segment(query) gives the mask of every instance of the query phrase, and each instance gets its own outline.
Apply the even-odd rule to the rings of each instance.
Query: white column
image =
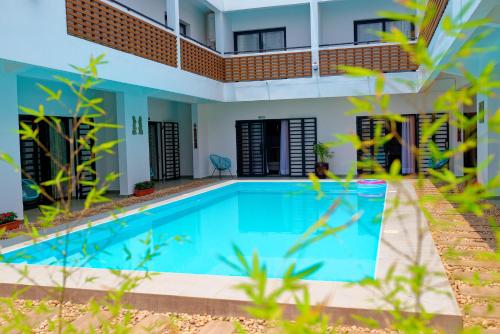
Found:
[[[493,130],[490,125],[491,118],[495,115],[500,108],[500,98],[482,95],[477,95],[477,109],[479,113],[480,103],[483,101],[485,113],[483,123],[478,120],[477,129],[477,164],[480,165],[489,159],[492,159],[488,166],[479,172],[478,178],[480,183],[486,183],[490,181],[500,173],[500,134]],[[494,90],[496,96],[500,95],[500,90]],[[496,195],[500,196],[500,190],[498,190]]]
[[[148,135],[148,103],[147,96],[136,90],[132,90],[121,93],[117,93],[117,123],[123,127],[118,130],[118,138],[123,141],[118,145],[118,154],[120,178],[120,195],[128,195],[132,194],[136,183],[150,180],[149,144]],[[139,133],[139,117],[142,117],[142,134]],[[134,130],[133,117],[136,122],[135,132]]]
[[[317,64],[316,68],[320,67],[319,66],[319,17],[318,0],[310,0],[310,19],[311,41],[312,64]],[[314,71],[313,72],[313,76],[319,76],[319,69]]]
[[[449,129],[450,133],[449,139],[451,147],[455,148],[462,144],[464,139],[463,126],[460,128],[450,125]],[[456,176],[464,176],[463,164],[464,166],[464,159],[463,154],[455,154],[451,159],[451,168],[453,172]],[[450,114],[450,118],[454,119],[454,115]],[[463,109],[462,112],[463,115]]]
[[[0,154],[7,154],[13,159],[15,164],[20,167],[20,147],[18,131],[19,127],[17,92],[17,77],[15,73],[5,73],[0,70],[0,115],[1,119],[0,128]],[[21,182],[22,178],[20,170],[16,170],[10,165],[3,161],[0,161],[0,192],[0,213],[10,211],[14,211],[21,220],[23,217],[23,207]]]
[[[171,28],[173,28],[176,36],[177,36],[177,48],[178,58],[177,67],[180,68],[181,64],[180,38],[180,17],[179,0],[166,0],[167,21],[167,25]]]
[[[477,162],[478,166],[484,163],[488,158],[489,154],[489,136],[487,114],[484,114],[484,121],[478,118],[477,129]],[[476,100],[477,113],[479,112],[481,103],[486,111],[489,107],[487,96],[478,94]],[[478,172],[478,181],[482,183],[487,183],[489,179],[488,166],[479,171]]]
[[[216,46],[216,50],[222,54],[226,53],[225,39],[227,25],[226,27],[226,18],[224,12],[218,10],[216,11],[215,12],[215,30]]]

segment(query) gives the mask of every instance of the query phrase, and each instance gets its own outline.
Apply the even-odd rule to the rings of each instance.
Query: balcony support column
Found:
[[[181,60],[180,37],[180,17],[179,0],[166,0],[167,22],[168,26],[174,29],[175,34],[177,37],[177,67],[180,68],[181,66]]]
[[[313,69],[315,68],[317,69],[319,65],[319,15],[318,0],[310,0],[310,20],[311,42],[311,48]],[[319,70],[313,70],[313,76],[319,76]]]
[[[132,89],[125,92],[116,94],[117,114],[117,123],[122,127],[118,129],[118,138],[122,140],[118,146],[118,155],[120,178],[120,195],[128,195],[132,194],[136,183],[150,180],[149,144],[148,123],[148,101],[147,96],[138,89]]]

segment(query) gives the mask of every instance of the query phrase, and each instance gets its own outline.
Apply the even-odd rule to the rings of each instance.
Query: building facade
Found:
[[[2,43],[0,50],[0,112],[3,121],[0,125],[0,153],[7,153],[22,167],[29,168],[37,182],[52,177],[51,165],[35,154],[32,147],[20,140],[16,132],[22,119],[30,121],[17,106],[35,107],[44,102],[47,114],[66,120],[68,111],[58,104],[47,102],[37,82],[61,91],[65,105],[75,104],[66,88],[53,79],[54,74],[76,79],[77,74],[68,64],[85,65],[91,56],[105,54],[107,64],[101,67],[99,75],[103,81],[91,94],[103,98],[107,115],[104,121],[120,124],[122,128],[103,131],[99,140],[122,139],[116,155],[108,156],[96,162],[98,176],[117,170],[121,177],[109,189],[128,195],[132,194],[135,183],[151,179],[167,180],[185,176],[204,178],[212,173],[209,156],[216,153],[232,160],[232,173],[241,176],[304,176],[314,169],[315,156],[311,149],[315,143],[332,141],[339,134],[362,134],[375,126],[372,119],[347,114],[352,107],[347,97],[374,95],[376,82],[370,77],[348,77],[338,69],[338,65],[360,66],[384,71],[388,82],[383,92],[391,96],[391,111],[410,116],[417,137],[422,122],[438,117],[433,105],[435,97],[450,87],[460,88],[463,81],[458,72],[429,73],[415,65],[397,43],[381,43],[376,32],[396,27],[412,39],[427,38],[431,55],[440,55],[444,64],[467,40],[446,35],[441,28],[441,18],[448,15],[454,17],[464,8],[461,0],[431,0],[437,12],[431,24],[423,30],[402,21],[387,20],[379,16],[380,10],[415,14],[389,0],[324,1],[320,0],[145,0],[7,0],[0,3],[0,31]],[[500,156],[499,146],[485,121],[477,124],[477,135],[480,139],[476,156],[456,156],[450,162],[450,169],[459,176],[465,167],[480,163],[493,153],[497,160],[478,174],[479,181],[486,182],[496,175]],[[8,211],[23,212],[21,173],[5,163],[0,163],[0,184],[5,191],[0,194],[0,212]],[[464,21],[491,16],[494,20],[488,26],[493,32],[483,43],[495,43],[500,35],[500,4],[491,0],[474,0],[461,17]],[[348,174],[360,155],[351,145],[334,147],[330,166],[339,175]],[[447,124],[436,134],[443,149],[457,147],[464,139],[464,132]],[[495,110],[500,107],[499,99],[478,95],[473,106],[462,112],[473,115],[480,109]],[[465,65],[476,73],[492,61],[498,64],[499,52],[491,52]],[[401,147],[388,147],[380,161],[388,165],[394,159],[402,157]],[[409,164],[407,174],[429,166]],[[480,28],[467,34],[471,37],[482,32]],[[401,81],[414,82],[413,86],[405,85]],[[65,150],[53,143],[54,150]]]

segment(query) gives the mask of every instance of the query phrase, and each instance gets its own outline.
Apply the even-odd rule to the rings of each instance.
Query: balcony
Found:
[[[215,80],[223,82],[225,81],[225,58],[217,52],[192,39],[189,39],[185,37],[181,37],[181,69]]]
[[[298,46],[311,42],[308,38],[309,32],[302,35],[298,32],[290,38],[291,47],[280,50],[267,50],[263,52],[236,52],[228,45],[229,52],[223,54],[214,50],[215,40],[210,39],[211,47],[206,46],[208,37],[201,42],[185,35],[176,36],[172,29],[159,21],[114,0],[66,0],[67,26],[68,34],[77,37],[173,67],[197,74],[221,82],[237,82],[305,78],[313,76],[313,55],[310,46],[302,47]],[[319,76],[339,75],[343,73],[339,66],[357,66],[384,72],[404,72],[417,70],[418,66],[412,62],[409,55],[397,44],[381,43],[337,43],[343,37],[327,31],[339,31],[340,27],[331,27],[328,23],[335,11],[345,11],[343,19],[351,24],[355,18],[351,8],[344,3],[329,2],[322,4],[319,26],[320,34],[320,43],[331,43],[320,45],[319,56]],[[422,30],[421,37],[428,40],[432,37],[446,6],[448,0],[430,0],[429,6],[433,6],[435,14],[429,26]],[[232,36],[234,29],[240,30],[250,27],[248,22],[256,13],[252,13],[244,19],[241,12],[228,14],[227,20],[231,23],[232,30],[224,31],[224,36]],[[287,8],[288,14],[299,22],[297,26],[287,28],[288,33],[311,25],[301,8]],[[275,8],[258,13],[272,18],[278,15]],[[198,8],[202,16],[207,17],[210,11]],[[180,40],[180,60],[177,49],[177,40]],[[285,18],[280,18],[280,25],[286,26]],[[236,22],[242,26],[235,27]],[[198,35],[203,36],[201,29]]]
[[[119,4],[115,8],[109,1],[109,4],[99,0],[66,0],[67,31],[70,35],[103,45],[173,67],[177,67],[177,38],[174,33],[160,23],[143,15],[129,7]]]
[[[410,55],[403,50],[398,44],[379,43],[371,45],[356,45],[326,46],[321,49],[319,53],[319,67],[321,76],[340,75],[344,73],[340,68],[342,66],[361,67],[372,70],[379,71],[386,73],[395,72],[399,72],[416,71],[419,67],[410,60]]]

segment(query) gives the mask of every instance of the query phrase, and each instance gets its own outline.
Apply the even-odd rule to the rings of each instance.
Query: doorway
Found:
[[[280,175],[280,146],[281,124],[281,120],[270,120],[265,122],[265,136],[264,140],[265,146],[265,158],[267,169],[267,175]]]
[[[477,169],[477,144],[476,146],[464,152],[464,168]],[[463,128],[464,138],[464,142],[467,142],[469,140],[473,141],[477,143],[477,122],[473,122],[468,126]],[[468,120],[475,119],[477,113],[465,113],[464,115]]]
[[[148,123],[149,137],[150,175],[152,180],[157,181],[163,180],[162,181],[178,179],[180,178],[180,151],[179,128],[179,124],[176,122],[157,122],[151,121]]]
[[[375,150],[373,146],[366,150],[357,150],[358,162],[376,162],[378,166],[388,171],[395,160],[401,161],[401,174],[406,175],[413,174],[419,171],[425,172],[432,167],[432,156],[429,149],[429,142],[422,143],[418,140],[422,135],[426,127],[433,123],[444,114],[441,113],[430,113],[426,114],[410,114],[402,115],[406,121],[397,124],[397,132],[401,140],[394,138]],[[380,131],[380,136],[385,136],[392,130],[387,120],[368,116],[358,116],[356,120],[357,126],[357,134],[361,141],[369,141],[373,139],[377,131]],[[448,121],[439,127],[434,133],[431,139],[432,141],[440,151],[446,151],[449,146],[449,130]],[[375,171],[372,163],[358,163],[358,175],[375,173]],[[419,147],[418,156],[411,148]]]
[[[236,121],[237,163],[237,176],[297,176],[304,177],[309,173],[314,172],[316,159],[313,148],[317,141],[317,131],[316,118],[296,118],[292,119],[251,120],[243,121]]]
[[[86,145],[81,145],[78,139],[86,137],[88,133],[93,127],[89,124],[81,124],[74,130],[74,125],[75,119],[71,117],[52,117],[50,118],[57,119],[63,134],[55,131],[55,129],[45,122],[36,122],[36,117],[25,115],[20,115],[18,120],[39,133],[38,138],[44,144],[46,149],[50,152],[50,156],[32,139],[24,139],[20,138],[20,157],[21,167],[25,174],[25,178],[29,178],[39,185],[56,177],[62,166],[65,167],[68,163],[72,155],[76,152],[76,159],[73,173],[73,177],[79,174],[79,179],[72,195],[77,199],[84,199],[93,188],[91,184],[96,180],[96,174],[92,171],[96,171],[96,165],[92,151],[94,144],[94,140],[88,140]],[[51,187],[45,187],[44,189],[54,200],[58,200],[61,193],[66,194],[66,185],[62,184],[62,189],[56,189],[55,186]],[[88,162],[90,169],[85,169],[77,173],[77,166]],[[73,148],[69,143],[62,135],[71,138],[75,138],[75,142]]]

